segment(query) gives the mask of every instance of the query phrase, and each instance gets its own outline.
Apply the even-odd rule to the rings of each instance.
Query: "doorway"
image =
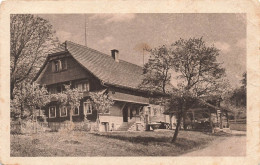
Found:
[[[128,122],[128,107],[126,104],[123,109],[123,122]]]

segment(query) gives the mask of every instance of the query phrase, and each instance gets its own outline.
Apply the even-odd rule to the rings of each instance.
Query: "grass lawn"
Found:
[[[180,131],[177,142],[174,144],[170,143],[172,137],[174,132],[167,130],[169,131],[141,132],[113,132],[94,134],[83,132],[78,132],[76,131],[68,133],[62,132],[49,132],[30,135],[11,135],[11,156],[18,157],[26,157],[49,156],[73,156],[77,157],[86,156],[177,156],[206,146],[214,140],[222,137],[203,133],[191,131]]]

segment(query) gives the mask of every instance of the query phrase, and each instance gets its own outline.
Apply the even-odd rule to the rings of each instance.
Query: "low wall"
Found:
[[[232,130],[245,131],[246,131],[246,124],[236,123],[230,123],[230,129]]]
[[[232,120],[230,121],[229,122],[229,126],[231,130],[246,131],[247,123],[246,125],[246,120],[238,120],[234,121],[236,120]]]
[[[123,117],[121,116],[100,116],[99,119],[100,119],[100,123],[105,122],[109,123],[108,130],[116,130],[122,125],[123,121]]]

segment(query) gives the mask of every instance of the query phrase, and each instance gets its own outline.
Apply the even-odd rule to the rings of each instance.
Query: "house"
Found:
[[[166,119],[163,115],[163,110],[159,107],[160,111],[154,111],[154,106],[149,104],[149,98],[158,96],[160,94],[151,94],[147,91],[139,88],[143,78],[143,72],[142,67],[122,60],[120,59],[118,50],[111,50],[111,56],[90,48],[66,40],[59,48],[52,50],[34,80],[37,83],[41,85],[45,85],[50,93],[56,93],[64,91],[64,84],[70,84],[72,88],[78,88],[83,91],[84,97],[80,102],[80,106],[74,109],[72,118],[73,122],[81,122],[86,119],[91,122],[96,123],[98,112],[93,107],[88,92],[106,92],[114,101],[113,106],[104,113],[99,115],[100,122],[103,130],[121,130],[123,131],[131,129],[138,123],[143,128],[146,112],[150,117],[148,122],[155,122],[155,117],[160,116],[161,117],[160,121],[165,121]],[[69,120],[69,107],[59,105],[54,99],[45,109],[45,113],[47,117],[47,122],[52,123],[63,122]]]

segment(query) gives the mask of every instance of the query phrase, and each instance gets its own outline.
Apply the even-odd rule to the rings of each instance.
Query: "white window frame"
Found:
[[[56,118],[56,106],[50,106],[49,109],[49,118]],[[53,117],[50,116],[51,112],[50,114],[51,107],[54,107],[55,111],[55,116]]]
[[[92,114],[93,110],[93,108],[91,102],[88,101],[83,103],[84,112],[88,115],[88,114]],[[91,113],[88,113],[87,109],[84,108],[86,108],[85,104],[88,104],[92,106],[90,106],[91,108]]]
[[[60,109],[60,117],[67,117],[68,113],[68,110],[66,106],[61,106]],[[65,113],[66,111],[66,115],[61,116],[63,115],[61,115],[61,111],[64,107],[66,109]]]
[[[91,90],[90,89],[90,84],[88,80],[84,80],[84,81],[77,82],[76,84],[76,88],[79,90],[83,91],[83,92]],[[83,88],[84,84],[86,84],[86,88],[84,91]]]
[[[54,69],[54,72],[58,72],[61,71],[62,69],[61,69],[62,66],[61,66],[61,60],[54,60],[54,67],[55,69]],[[57,65],[56,65],[57,64]],[[57,66],[57,67],[56,67]]]
[[[75,113],[75,109],[73,110],[73,116],[79,116],[79,110],[80,112],[79,106],[75,108],[79,108],[78,109],[78,114],[75,114],[74,111]]]

